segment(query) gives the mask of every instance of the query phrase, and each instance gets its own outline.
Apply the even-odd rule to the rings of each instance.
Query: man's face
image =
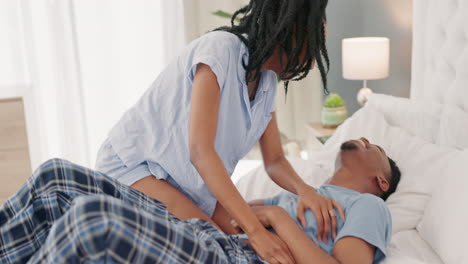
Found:
[[[370,143],[368,139],[363,137],[356,140],[351,140],[344,142],[341,146],[341,150],[338,158],[341,162],[343,166],[356,169],[361,172],[380,172],[384,173],[385,177],[388,178],[391,171],[390,166],[387,155],[384,150],[380,147],[376,145]]]

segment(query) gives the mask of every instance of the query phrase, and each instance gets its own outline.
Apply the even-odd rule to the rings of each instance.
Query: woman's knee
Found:
[[[55,158],[49,160],[44,163],[37,169],[29,180],[36,192],[40,193],[60,191],[69,192],[73,190],[78,193],[87,194],[101,193],[94,187],[99,175],[93,171],[83,167],[74,164],[66,160]]]
[[[68,161],[56,158],[52,158],[54,159],[50,159],[39,166],[34,172],[28,181],[33,185],[36,190],[41,190],[46,186],[55,185],[61,177],[63,175],[62,170],[63,164],[68,163]]]
[[[67,254],[65,255],[74,259],[82,259],[97,261],[103,259],[108,251],[109,246],[112,241],[112,237],[116,231],[114,227],[121,218],[116,217],[110,209],[113,203],[112,198],[100,195],[94,196],[85,196],[74,199],[73,204],[62,218],[53,225],[45,245],[49,248],[59,247],[61,250],[46,250],[54,252],[65,250]]]
[[[104,215],[109,213],[115,205],[117,203],[121,203],[122,201],[118,199],[111,197],[107,195],[103,195],[97,194],[98,195],[81,196],[74,199],[70,209],[74,214],[84,216],[96,214],[96,212],[102,212]]]
[[[92,196],[84,196],[75,198],[66,217],[67,225],[75,229],[78,229],[79,233],[87,236],[108,233],[112,230],[111,226],[115,225],[119,218],[114,210],[118,207],[117,203],[121,203],[123,201],[104,195],[94,195]],[[91,234],[87,232],[92,230]]]

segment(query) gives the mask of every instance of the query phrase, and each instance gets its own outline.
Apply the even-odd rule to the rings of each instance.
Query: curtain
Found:
[[[22,22],[22,29],[25,46],[26,62],[30,78],[30,83],[24,97],[25,109],[32,166],[34,168],[47,159],[54,157],[63,157],[84,165],[89,165],[87,130],[83,108],[83,97],[79,64],[76,41],[76,36],[73,25],[71,1],[31,1],[23,0],[19,2]]]
[[[182,6],[182,0],[118,0],[19,0],[21,27],[26,57],[26,64],[30,78],[28,88],[24,95],[25,107],[32,166],[34,168],[47,159],[54,157],[64,158],[85,166],[93,167],[98,149],[106,137],[108,132],[126,110],[134,104],[149,86],[168,62],[177,54],[185,42]]]

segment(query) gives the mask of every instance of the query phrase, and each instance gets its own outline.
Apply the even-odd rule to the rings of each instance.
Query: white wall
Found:
[[[376,91],[397,96],[409,97],[410,84],[411,80],[412,37],[412,0],[396,0],[376,1],[366,0],[364,8],[365,12],[365,19],[363,25],[365,35],[376,35],[380,34],[389,37],[391,41],[391,62],[390,75],[388,79],[371,82]]]

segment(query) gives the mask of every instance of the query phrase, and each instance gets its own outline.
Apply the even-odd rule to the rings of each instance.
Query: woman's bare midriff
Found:
[[[187,197],[173,186],[164,180],[157,179],[154,175],[150,175],[145,177],[131,185],[131,187],[147,195],[160,201],[165,204],[170,212],[180,219],[183,220],[194,218],[199,218],[207,221],[215,225],[228,234],[233,234],[237,233],[230,223],[231,218],[225,209],[218,203],[217,203],[212,219],[207,215]]]
[[[150,175],[134,183],[131,187],[142,192],[147,195],[160,201],[166,205],[169,211],[177,217],[182,220],[193,218],[199,218],[210,222],[214,224],[214,222],[202,211],[188,198],[182,193],[170,184],[164,180],[158,180],[154,175]]]

